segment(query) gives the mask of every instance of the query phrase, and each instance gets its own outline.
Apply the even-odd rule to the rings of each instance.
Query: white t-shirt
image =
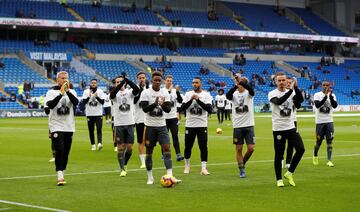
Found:
[[[315,120],[316,124],[326,123],[330,123],[333,122],[333,108],[331,105],[329,94],[328,93],[328,97],[324,104],[319,108],[316,108],[314,105],[315,113]],[[314,94],[314,101],[322,101],[325,96],[325,94],[321,91]],[[336,97],[335,94],[332,94],[334,98],[335,102],[336,101]]]
[[[230,101],[227,99],[225,107],[225,110],[231,110],[232,108],[232,101]]]
[[[136,125],[137,124],[146,122],[145,121],[145,114],[143,110],[140,106],[140,98],[137,103],[135,105],[134,116]],[[141,91],[143,92],[146,90]],[[137,94],[140,95],[142,94]]]
[[[147,113],[146,112],[145,119],[145,126],[157,127],[161,127],[166,126],[165,115],[163,110],[159,104],[158,106],[156,106],[154,110]],[[156,97],[158,97],[162,100],[159,100],[165,102],[170,102],[170,96],[167,90],[166,90],[162,88],[158,91],[153,90],[151,86],[149,89],[144,90],[141,94],[139,102],[146,101],[147,101],[150,105],[154,103],[156,99]]]
[[[186,121],[185,126],[188,127],[207,127],[208,125],[208,112],[203,109],[196,101],[197,100],[192,100],[192,104],[190,106],[186,111]],[[195,94],[199,97],[200,101],[201,101],[205,104],[211,104],[211,96],[208,92],[204,91],[199,92],[201,93],[195,93],[193,90],[191,91],[186,92],[185,96],[183,100],[183,103],[187,104],[186,103],[191,100],[192,96]]]
[[[268,93],[268,98],[270,102],[270,106],[272,111],[272,127],[273,131],[282,131],[291,129],[295,128],[294,122],[292,114],[294,104],[293,103],[293,99],[292,99],[295,94],[293,92],[290,96],[284,103],[280,105],[276,105],[270,101],[272,98],[276,97],[280,98],[288,92],[288,88],[287,90],[286,88],[284,92],[282,92],[277,89],[276,89]]]
[[[115,97],[116,98],[111,99],[113,103],[112,111],[114,116],[114,126],[124,126],[131,125],[135,124],[134,117],[134,106],[133,102],[134,96],[131,89],[126,89],[122,91],[120,90],[119,90]]]
[[[170,101],[171,111],[169,113],[165,113],[165,117],[166,119],[170,119],[177,118],[177,98],[176,89],[171,89],[170,93],[169,90],[165,89],[169,94],[170,96]]]
[[[86,116],[102,116],[103,114],[103,105],[97,100],[95,95],[92,95],[89,100],[85,106],[85,112]],[[103,91],[101,89],[97,88],[97,92],[96,90],[97,96],[101,99],[105,99],[105,95]],[[90,89],[86,89],[83,93],[82,99],[87,99],[90,95]]]
[[[66,93],[61,97],[61,98],[57,105],[52,109],[50,109],[50,111],[48,121],[49,128],[51,133],[56,132],[75,132],[75,125],[74,112],[73,105],[70,100]],[[57,97],[60,93],[59,90],[55,90],[51,89],[52,90],[47,91],[45,99],[46,99],[46,102],[51,101]],[[76,98],[77,96],[75,90],[71,89],[69,89],[69,93],[70,91]],[[66,113],[64,114],[59,114],[57,113],[61,111],[66,111]]]
[[[237,90],[236,90],[233,95],[233,99],[231,101],[233,105],[232,109],[233,119],[232,117],[233,124],[233,128],[238,128],[254,126],[254,113],[253,96],[249,95],[249,91],[245,90],[241,93]]]
[[[111,107],[112,103],[111,105],[110,94],[105,94],[105,97],[103,106],[104,108]]]
[[[225,101],[227,100],[225,95],[223,94],[221,95],[216,95],[215,100],[217,103],[216,107],[220,108],[224,108],[225,106]]]

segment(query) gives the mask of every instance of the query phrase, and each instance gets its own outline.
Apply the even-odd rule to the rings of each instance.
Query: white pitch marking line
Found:
[[[4,200],[0,200],[0,203],[8,204],[13,205],[21,206],[25,207],[32,208],[40,209],[49,211],[64,212],[69,212],[65,210],[52,208],[40,206],[30,204],[15,202]]]
[[[0,208],[0,211],[10,210],[12,208]]]
[[[2,180],[6,180],[27,179],[41,178],[50,177],[54,177],[57,175],[53,174],[49,174],[49,175],[26,176],[8,177],[4,177],[0,178],[0,182]],[[97,171],[87,172],[71,173],[67,173],[66,176],[88,175],[92,174],[96,174],[115,173],[120,171],[118,170],[114,170],[110,171]],[[209,166],[216,166],[229,165],[238,164],[235,162],[228,162],[224,163],[220,163],[206,164]],[[360,153],[355,153],[353,154],[348,154],[334,155],[334,157],[347,157],[360,156]],[[272,162],[275,160],[271,159],[273,160],[266,160],[248,161],[248,163],[265,163]],[[133,172],[138,171],[145,171],[145,169],[129,169],[127,170]],[[164,168],[165,167],[155,167],[157,168],[153,168],[153,170],[160,170]],[[173,168],[183,168],[183,166],[173,166]],[[312,159],[312,157],[304,157],[301,159]],[[192,165],[192,167],[199,167],[202,165]],[[321,156],[318,158],[326,158],[325,156]]]

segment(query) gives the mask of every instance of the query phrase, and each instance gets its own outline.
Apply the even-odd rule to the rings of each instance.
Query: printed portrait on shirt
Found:
[[[292,111],[292,99],[290,98],[286,100],[283,104],[279,105],[280,113],[281,116],[286,117],[290,116]]]
[[[319,111],[322,113],[329,114],[330,112],[330,108],[331,106],[329,101],[325,101],[325,102],[322,107],[319,108]]]
[[[247,105],[245,105],[245,98],[244,96],[240,96],[238,99],[238,103],[237,101],[238,106],[235,109],[237,114],[242,113],[249,112],[249,109]]]
[[[170,94],[170,105],[171,107],[175,107],[176,103],[176,98],[174,98],[174,96]]]
[[[196,115],[200,115],[198,116],[202,115],[202,109],[196,102],[191,109],[190,107],[190,114]]]
[[[70,109],[71,108],[67,107],[67,102],[65,97],[64,97],[62,98],[61,98],[60,102],[59,106],[60,105],[57,109],[57,114],[60,115],[68,115],[70,113]]]
[[[95,107],[99,104],[98,103],[96,99],[97,98],[91,98],[90,97],[89,106]]]
[[[119,107],[119,110],[123,112],[129,111],[130,109],[130,104],[128,104],[128,99],[126,97],[122,97],[120,103],[121,103]]]
[[[161,105],[160,107],[159,105],[155,107],[153,111],[150,112],[150,116],[157,117],[162,117],[163,115],[163,111],[161,107]]]

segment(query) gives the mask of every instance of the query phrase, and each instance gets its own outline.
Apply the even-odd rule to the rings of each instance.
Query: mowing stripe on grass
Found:
[[[40,209],[50,211],[65,212],[69,212],[65,210],[52,208],[40,206],[30,204],[15,202],[4,200],[0,200],[0,203],[8,204],[13,205],[21,206],[25,207],[32,208]]]
[[[43,178],[56,176],[56,174],[50,174],[46,175],[28,176],[3,177],[0,180],[7,180],[26,179]],[[119,172],[119,170],[110,170],[108,171],[95,171],[87,172],[71,173],[67,173],[66,176],[88,175],[95,174],[102,174]],[[231,165],[238,164],[235,162],[228,162],[224,163],[218,163],[206,164],[209,166],[216,166]],[[356,153],[354,154],[350,154],[334,155],[334,157],[355,157],[360,156],[360,153]],[[250,161],[247,163],[267,163],[275,161],[273,159],[271,160],[262,160]],[[129,169],[127,170],[133,172],[138,171],[145,171],[145,169]],[[157,168],[153,168],[153,170],[160,170],[165,168],[163,167],[155,167]],[[182,168],[185,166],[173,166],[173,170],[175,168]],[[312,157],[305,157],[301,159],[312,159]],[[199,167],[202,165],[192,165],[192,167]],[[324,157],[319,156],[319,158],[326,158],[326,156],[322,156]]]
[[[360,113],[349,113],[351,114],[343,113],[334,113],[333,116],[336,117],[351,117],[360,116]],[[295,116],[305,118],[311,117],[315,117],[315,114],[313,113],[311,114],[299,114]],[[269,114],[270,115],[255,115],[255,117],[265,118],[269,118],[273,116]]]

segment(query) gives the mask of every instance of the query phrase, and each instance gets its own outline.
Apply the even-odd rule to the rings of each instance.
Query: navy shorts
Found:
[[[316,124],[316,132],[317,140],[323,140],[325,136],[326,137],[327,143],[330,144],[331,144],[334,137],[334,126],[332,122],[330,123]]]
[[[245,140],[247,145],[251,144],[255,144],[255,142],[254,127],[252,126],[250,127],[234,128],[233,131],[233,144],[238,145],[243,145]]]
[[[124,126],[115,126],[115,140],[117,144],[134,144],[134,125],[128,125]]]
[[[159,142],[160,145],[166,144],[170,144],[170,140],[168,130],[166,126],[160,127],[155,127],[145,126],[145,146],[148,147],[155,147],[157,142]]]

